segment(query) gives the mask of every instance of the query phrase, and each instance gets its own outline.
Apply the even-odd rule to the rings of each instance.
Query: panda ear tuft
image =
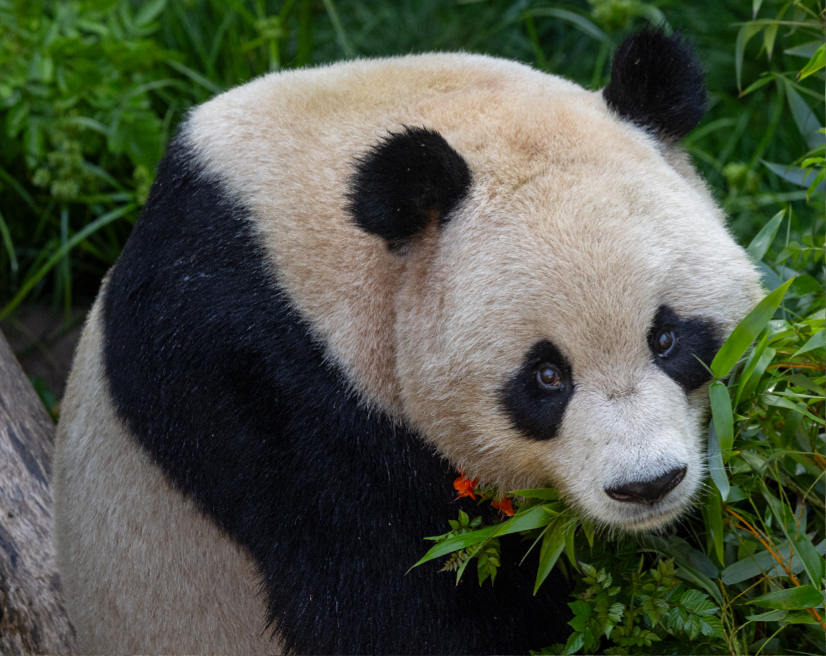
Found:
[[[623,41],[614,54],[610,82],[602,92],[609,108],[623,118],[652,131],[660,138],[668,142],[681,139],[699,123],[706,109],[706,95],[703,70],[695,55],[693,47],[677,33],[669,36],[661,28],[647,28]]]
[[[471,183],[471,173],[466,161],[445,140],[438,132],[427,128],[406,127],[400,132],[391,134],[357,159],[347,195],[348,203],[346,207],[359,227],[388,241],[391,246],[398,245],[419,233],[428,225],[435,221],[442,225],[449,221],[449,214],[467,194]]]

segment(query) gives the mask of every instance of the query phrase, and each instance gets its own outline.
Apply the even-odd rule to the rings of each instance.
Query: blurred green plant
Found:
[[[824,25],[826,18],[822,3],[816,0],[790,0],[782,4],[773,18],[756,18],[763,5],[763,0],[753,0],[753,20],[744,23],[739,30],[735,45],[737,89],[742,88],[742,70],[745,49],[750,39],[763,34],[761,52],[771,61],[780,34],[782,41],[790,41],[784,52],[791,56],[789,64],[780,69],[767,70],[741,94],[745,96],[774,81],[778,98],[785,98],[794,121],[809,150],[793,163],[783,164],[763,161],[764,166],[783,179],[794,184],[808,187],[807,199],[814,191],[824,191],[824,129],[816,113],[803,96],[816,100],[818,105],[823,101],[824,63]],[[802,68],[791,64],[791,57],[801,57],[809,59]],[[803,82],[807,79],[818,82],[815,88]]]
[[[398,3],[379,0],[165,0],[0,0],[0,319],[9,315],[21,303],[51,297],[54,307],[68,308],[76,298],[87,304],[106,269],[115,261],[147,196],[157,160],[187,109],[230,87],[267,72],[321,63],[354,56],[379,56],[435,50],[483,52],[520,60],[595,88],[607,83],[611,51],[626,34],[648,21],[677,27],[697,39],[701,58],[707,62],[711,105],[706,121],[683,142],[730,214],[734,231],[746,241],[759,231],[766,206],[792,204],[790,232],[800,240],[822,214],[822,148],[807,154],[804,134],[811,138],[812,116],[822,116],[822,95],[813,88],[823,80],[822,53],[809,53],[823,5],[812,0],[754,2],[755,10],[776,12],[777,19],[756,18],[740,27],[743,36],[732,52],[732,26],[745,18],[741,0],[722,0],[712,3],[655,3],[644,0],[465,0]],[[733,65],[745,81],[760,75],[754,54],[772,53],[764,85],[749,87],[742,98],[730,72]],[[812,59],[798,78],[790,72],[801,54]],[[773,48],[754,50],[760,32]],[[797,182],[812,168],[802,190]]]

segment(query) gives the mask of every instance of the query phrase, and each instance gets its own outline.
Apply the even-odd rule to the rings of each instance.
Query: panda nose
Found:
[[[673,469],[650,481],[638,481],[629,483],[616,487],[605,489],[606,494],[617,501],[641,503],[647,505],[652,505],[660,500],[683,480],[688,467],[684,466]]]

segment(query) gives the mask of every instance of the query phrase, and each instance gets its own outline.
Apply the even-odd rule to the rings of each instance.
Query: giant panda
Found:
[[[451,484],[459,470],[506,490],[555,484],[573,506],[606,530],[641,531],[669,525],[695,502],[705,474],[701,433],[707,417],[707,365],[735,325],[762,295],[757,274],[678,142],[701,118],[706,104],[702,70],[689,45],[679,36],[649,28],[628,38],[615,53],[608,87],[594,92],[518,63],[472,54],[430,54],[357,61],[269,75],[227,92],[191,111],[161,163],[145,209],[88,317],[62,406],[55,458],[56,531],[62,586],[83,653],[524,653],[567,638],[567,584],[553,577],[533,596],[534,567],[505,564],[493,586],[438,573],[436,563],[407,571],[462,507]],[[524,550],[503,544],[503,560],[516,561]]]

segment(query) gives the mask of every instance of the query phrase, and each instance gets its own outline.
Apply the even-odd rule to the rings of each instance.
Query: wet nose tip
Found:
[[[605,489],[606,494],[617,501],[641,503],[647,505],[652,505],[660,500],[680,483],[685,476],[687,469],[686,465],[673,469],[650,481],[635,481],[619,486]]]

